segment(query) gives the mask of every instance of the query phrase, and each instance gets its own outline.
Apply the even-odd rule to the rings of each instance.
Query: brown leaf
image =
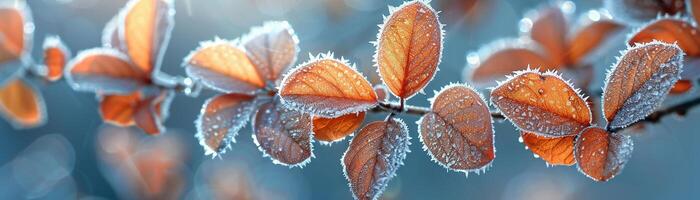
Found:
[[[256,112],[252,126],[254,134],[253,137],[255,143],[264,154],[272,159],[275,164],[287,165],[291,167],[302,166],[309,162],[311,157],[313,157],[311,139],[313,131],[312,117],[308,114],[304,113],[288,108],[275,96],[275,100],[262,104]]]
[[[68,64],[66,78],[74,90],[94,92],[127,94],[144,86],[150,84],[152,76],[131,63],[128,57],[124,54],[116,50],[108,48],[96,48],[82,51]]]
[[[652,42],[638,45],[627,50],[608,74],[604,90],[602,101],[604,115],[609,127],[616,128],[622,128],[644,118],[653,112],[664,99],[673,85],[680,78],[680,74],[683,58],[683,51],[676,45],[657,42]]]
[[[100,113],[104,121],[115,125],[122,126],[130,126],[135,124],[133,119],[134,109],[142,97],[139,91],[124,95],[106,95],[101,97],[100,104]]]
[[[390,14],[386,19],[379,33],[375,58],[380,76],[393,94],[401,98],[407,99],[423,89],[428,84],[435,74],[442,54],[442,26],[438,20],[437,13],[427,4],[423,1],[411,1],[405,3]]]
[[[317,140],[324,142],[330,143],[339,141],[343,139],[347,136],[351,134],[360,127],[365,118],[365,112],[358,113],[352,113],[341,116],[336,118],[332,118],[314,117],[313,121],[314,137]]]
[[[598,14],[602,17],[596,21],[587,20],[578,31],[575,32],[573,38],[570,39],[568,43],[568,62],[572,65],[580,64],[585,59],[589,57],[589,54],[604,45],[613,36],[625,28],[622,24],[614,21],[608,15],[602,14]],[[595,12],[600,13],[597,9],[588,12],[590,12]]]
[[[551,72],[542,73],[532,70],[527,70],[514,73],[514,77],[510,77],[506,82],[502,83],[491,92],[491,101],[515,126],[524,131],[532,132],[545,137],[559,137],[575,135],[583,129],[590,126],[592,118],[590,109],[585,100],[580,94],[578,90],[573,88],[570,84],[562,79],[558,74]]]
[[[164,111],[167,112],[167,108],[172,97],[172,93],[167,91],[163,91],[156,96],[148,97],[138,102],[138,103],[134,109],[134,114],[133,114],[135,125],[142,129],[146,133],[150,135],[157,135],[165,132],[165,128],[162,123],[167,116],[163,115]],[[166,109],[162,109],[162,104],[166,104]]]
[[[252,28],[249,34],[244,40],[243,44],[250,60],[256,67],[262,77],[267,80],[274,82],[280,79],[281,74],[287,70],[296,60],[296,56],[299,50],[298,43],[299,41],[292,28],[286,21],[274,22],[266,22],[263,26]]]
[[[195,123],[197,127],[197,134],[195,135],[199,140],[200,145],[204,148],[206,155],[216,156],[221,154],[231,147],[231,143],[235,143],[235,138],[240,130],[244,127],[255,110],[254,97],[252,96],[237,94],[226,94],[213,97],[207,100],[203,106],[200,114]]]
[[[659,41],[670,44],[675,43],[684,51],[686,55],[694,57],[700,56],[700,35],[696,32],[700,31],[695,26],[685,20],[674,18],[661,18],[650,23],[639,30],[635,34],[634,32],[628,41],[629,46],[634,46],[638,43],[647,43],[655,41]]]
[[[21,79],[16,79],[9,82],[0,88],[0,113],[16,128],[29,128],[38,126],[44,124],[47,116],[43,98],[41,92]]]
[[[66,46],[61,39],[57,36],[51,36],[46,38],[43,45],[44,57],[44,63],[47,68],[48,72],[46,78],[51,81],[55,81],[62,78],[67,61],[71,58],[70,52]]]
[[[549,59],[549,62],[555,65],[562,65],[566,64],[566,59],[567,45],[566,36],[568,32],[568,25],[563,12],[558,6],[551,6],[537,11],[537,16],[532,17],[533,21],[532,27],[530,31],[530,37],[544,47]]]
[[[432,101],[431,112],[423,116],[418,122],[420,135],[424,147],[435,161],[446,168],[467,173],[473,171],[485,170],[495,158],[494,138],[491,115],[486,103],[481,96],[468,86],[464,85],[449,85],[438,92]]]
[[[329,118],[335,118],[350,113],[355,113],[365,111],[376,106],[377,102],[377,97],[371,85],[355,68],[350,66],[346,61],[334,59],[329,55],[325,55],[323,58],[315,59],[292,70],[285,78],[282,82],[280,93],[281,98],[286,105],[299,110],[319,116]]]
[[[465,69],[465,79],[471,82],[481,88],[496,86],[496,80],[502,79],[504,76],[509,75],[516,71],[528,69],[528,67],[539,68],[543,70],[551,70],[558,69],[560,66],[553,64],[549,59],[544,56],[540,49],[536,48],[534,44],[525,40],[516,40],[507,39],[494,42],[482,48],[479,52],[488,52],[478,56],[478,60],[472,60],[469,67]]]
[[[543,137],[533,133],[521,132],[521,137],[522,141],[526,146],[529,149],[535,154],[545,161],[550,165],[561,165],[570,166],[575,164],[574,153],[574,141],[577,136],[568,136],[555,138],[551,138]]]
[[[612,179],[615,175],[619,174],[628,160],[630,159],[633,148],[633,143],[629,136],[622,135],[617,133],[609,133],[603,129],[595,127],[591,127],[583,130],[576,140],[575,153],[575,157],[580,171],[596,181],[606,181]]]
[[[122,35],[122,37],[127,53],[133,63],[144,71],[150,74],[158,69],[160,63],[172,29],[174,24],[174,6],[172,0],[131,0],[121,14],[123,19],[117,27]]]
[[[203,42],[198,49],[192,52],[185,59],[185,68],[188,76],[201,81],[205,85],[211,88],[227,93],[252,94],[257,90],[265,87],[265,82],[253,64],[249,59],[245,51],[233,42],[218,39],[213,41]]]
[[[408,148],[410,144],[407,126],[399,119],[391,118],[386,121],[378,121],[368,124],[363,128],[359,132],[352,140],[349,147],[341,160],[346,178],[350,183],[351,190],[355,199],[364,200],[377,199],[385,188],[390,180],[395,176],[398,169],[403,163],[407,153],[409,152]]]

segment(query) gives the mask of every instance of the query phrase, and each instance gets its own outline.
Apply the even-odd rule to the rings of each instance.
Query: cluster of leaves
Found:
[[[23,2],[0,2],[0,18],[3,22],[0,26],[0,113],[17,129],[37,127],[44,124],[47,118],[45,104],[41,94],[31,79],[34,75],[44,81],[54,82],[62,79],[63,69],[67,61],[71,57],[70,52],[58,36],[47,36],[43,43],[43,63],[37,65],[31,56],[33,39],[34,25],[29,7]]]

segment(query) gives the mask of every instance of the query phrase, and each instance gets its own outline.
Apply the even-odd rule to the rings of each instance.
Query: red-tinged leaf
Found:
[[[206,155],[216,156],[221,154],[231,147],[231,143],[235,143],[235,138],[240,130],[244,127],[255,110],[254,97],[252,96],[236,94],[226,94],[209,98],[203,106],[200,114],[195,123],[197,127],[197,134],[195,135],[199,140],[200,145],[204,148]]]
[[[332,118],[314,117],[313,122],[314,135],[314,139],[324,142],[329,143],[340,141],[357,130],[365,119],[365,112],[361,112],[359,113],[352,113],[341,116],[336,118]]]
[[[576,140],[575,151],[575,157],[580,171],[595,181],[606,181],[611,179],[622,171],[626,162],[630,159],[633,148],[633,143],[630,137],[616,133],[609,133],[603,129],[595,127],[591,127],[583,130]]]
[[[162,123],[163,123],[165,116],[161,116],[160,104],[165,101],[169,101],[167,94],[164,93],[157,96],[150,97],[140,101],[138,103],[134,109],[134,113],[133,115],[135,124],[140,128],[146,133],[150,135],[157,135],[161,133],[165,132],[165,128]]]
[[[245,51],[233,42],[217,39],[213,41],[203,42],[198,49],[185,58],[185,66],[187,75],[200,81],[206,86],[227,93],[252,94],[265,86],[265,82],[253,64],[249,59]]]
[[[567,82],[562,79],[558,74],[550,72],[542,73],[531,70],[518,72],[512,77],[492,90],[491,95],[491,101],[515,126],[524,131],[532,132],[545,137],[559,137],[575,135],[583,129],[591,125],[591,111],[584,98],[579,94],[579,90],[575,89]]]
[[[538,156],[550,165],[561,165],[570,166],[575,164],[574,153],[574,141],[577,136],[568,136],[555,138],[551,138],[543,137],[533,133],[521,132],[521,137],[522,141],[526,146],[529,149],[536,155]]]
[[[647,43],[655,41],[658,41],[671,44],[675,43],[684,51],[686,55],[694,57],[700,56],[700,35],[698,35],[698,28],[694,26],[689,22],[682,19],[674,18],[661,18],[650,23],[634,33],[633,33],[628,42],[631,47],[639,43]]]
[[[643,23],[654,19],[660,15],[673,15],[685,12],[686,8],[685,0],[604,0],[604,7],[612,13],[617,18],[622,22],[633,23]]]
[[[358,132],[351,142],[349,147],[341,160],[344,167],[344,173],[348,181],[354,197],[359,200],[369,200],[378,199],[390,180],[395,176],[398,169],[402,165],[407,153],[409,152],[410,138],[408,134],[408,129],[404,122],[399,119],[391,118],[386,121],[378,121],[368,124]]]
[[[473,171],[479,172],[484,170],[488,167],[495,157],[494,136],[491,115],[486,103],[481,96],[468,86],[464,85],[450,85],[441,90],[432,101],[431,112],[423,116],[418,122],[420,135],[424,147],[435,161],[446,168],[467,173]]]
[[[127,53],[134,64],[147,73],[151,73],[157,71],[169,39],[171,31],[174,25],[174,6],[173,0],[131,0],[122,11],[121,15],[122,19],[117,26],[121,38]]]
[[[297,54],[299,50],[298,43],[299,41],[292,28],[287,21],[276,21],[272,22],[266,22],[263,26],[252,28],[249,34],[245,38],[243,43],[247,54],[251,62],[255,66],[262,77],[267,80],[273,82],[280,80],[281,75],[290,68],[291,65],[295,62]]]
[[[378,36],[377,48],[375,58],[379,73],[383,81],[388,87],[393,94],[400,98],[407,99],[423,89],[430,81],[434,76],[441,58],[442,52],[443,31],[436,12],[424,1],[416,0],[405,3],[391,12],[390,16],[387,17]]]
[[[627,50],[610,71],[607,77],[602,100],[604,115],[609,127],[616,128],[622,128],[644,118],[655,110],[664,99],[673,85],[680,79],[680,74],[683,58],[683,51],[676,45],[657,42],[652,42],[638,45]]]
[[[102,118],[105,122],[119,126],[130,126],[135,124],[133,116],[135,111],[134,109],[141,100],[142,96],[139,91],[124,95],[107,95],[100,97],[100,113]]]
[[[311,61],[296,68],[289,73],[282,82],[280,93],[281,98],[286,105],[299,110],[319,116],[329,118],[335,118],[350,113],[355,113],[365,111],[374,107],[377,105],[377,96],[369,82],[352,66],[343,60],[333,59],[331,55],[322,55],[324,58],[315,58]]]
[[[16,79],[9,82],[0,88],[0,114],[10,122],[13,126],[13,127],[18,129],[35,127],[45,123],[47,116],[44,101],[41,93],[33,86],[21,79]]]
[[[379,84],[381,85],[376,85],[374,86],[374,90],[377,96],[378,101],[383,102],[388,102],[390,98],[391,93],[390,95],[388,88],[385,86],[387,85]]]
[[[693,87],[694,86],[692,82],[688,80],[680,80],[676,82],[670,90],[669,93],[672,94],[683,94],[691,90]]]
[[[264,154],[272,159],[274,163],[293,167],[297,166],[302,167],[313,157],[311,139],[313,132],[312,116],[308,114],[304,113],[288,108],[275,97],[275,100],[262,104],[257,111],[252,124],[254,133],[253,138],[255,143]]]
[[[151,79],[150,75],[131,63],[126,55],[116,50],[107,48],[96,48],[82,51],[68,64],[67,69],[66,79],[74,90],[107,93],[115,93],[126,94],[138,89],[150,83]]]
[[[50,36],[45,39],[43,44],[44,58],[44,64],[47,68],[48,72],[47,73],[46,78],[51,81],[55,81],[62,78],[67,61],[70,59],[71,55],[70,51],[63,42],[58,36]]]
[[[550,6],[536,11],[536,16],[531,17],[533,21],[532,27],[530,31],[530,37],[544,47],[549,62],[555,65],[562,65],[566,64],[567,43],[566,38],[568,31],[568,24],[563,12],[558,6]]]
[[[582,61],[590,58],[590,54],[596,50],[604,46],[606,42],[608,42],[611,37],[621,32],[625,27],[621,24],[612,20],[612,17],[597,10],[592,10],[587,13],[597,13],[600,19],[591,19],[587,16],[579,29],[575,32],[573,37],[568,41],[568,62],[573,65],[582,63]]]
[[[496,80],[502,79],[504,76],[509,75],[516,71],[528,69],[529,67],[538,68],[545,70],[552,70],[559,69],[561,66],[553,64],[544,56],[544,52],[536,47],[531,41],[519,39],[506,39],[499,40],[487,45],[479,50],[479,55],[473,54],[474,57],[468,60],[469,67],[464,69],[464,79],[474,84],[478,87],[482,88],[496,86]]]

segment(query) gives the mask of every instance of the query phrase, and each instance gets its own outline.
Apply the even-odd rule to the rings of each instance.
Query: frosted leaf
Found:
[[[103,29],[101,41],[102,41],[102,46],[105,47],[113,48],[119,50],[123,52],[127,49],[126,48],[120,37],[117,27],[119,25],[120,19],[120,15],[115,15],[105,26]]]
[[[330,118],[314,117],[313,121],[314,131],[314,138],[317,140],[322,142],[322,144],[330,144],[342,140],[347,136],[355,132],[362,124],[365,118],[366,112],[362,112],[360,113],[352,113],[341,116],[337,118]]]
[[[169,41],[171,32],[174,26],[174,17],[175,13],[173,0],[130,0],[127,4],[119,13],[120,20],[117,26],[117,30],[123,43],[125,52],[129,56],[131,61],[137,66],[150,75],[159,71],[159,69],[164,53]]]
[[[34,26],[31,12],[25,1],[9,1],[5,2],[0,2],[0,18],[4,22],[0,26],[0,85],[6,83],[10,78],[14,76],[23,68],[28,67],[31,63],[31,56],[34,28]]]
[[[165,132],[165,128],[163,125],[163,123],[167,117],[167,115],[169,108],[170,102],[174,96],[173,92],[169,90],[162,90],[158,91],[153,94],[145,94],[142,100],[138,101],[138,102],[135,106],[133,115],[134,119],[135,125],[143,130],[146,134],[153,135],[157,135]]]
[[[66,80],[74,90],[93,92],[126,94],[138,89],[148,84],[151,79],[150,75],[132,64],[126,55],[116,50],[107,48],[96,48],[82,51],[72,60],[68,64],[66,68]]]
[[[698,40],[698,29],[690,19],[672,16],[665,16],[652,21],[642,26],[630,34],[627,43],[630,46],[634,46],[638,43],[648,43],[656,41],[672,44],[675,43],[682,49],[687,56],[692,57],[700,56],[700,40]]]
[[[519,71],[515,75],[492,90],[491,95],[491,101],[515,126],[524,131],[535,133],[541,136],[548,137],[559,137],[575,135],[583,129],[587,127],[591,124],[591,111],[584,98],[579,94],[579,90],[573,88],[568,82],[563,80],[558,74],[551,72],[541,73],[533,70]]]
[[[249,120],[255,109],[255,105],[253,101],[254,97],[245,95],[233,94],[225,94],[213,97],[207,100],[202,107],[199,117],[195,122],[197,129],[197,134],[194,136],[199,139],[199,143],[204,149],[206,155],[216,156],[226,152],[226,150],[231,148],[231,144],[235,142],[235,138],[238,134],[239,130],[241,130]]]
[[[257,90],[261,89],[265,86],[265,82],[260,75],[256,68],[249,59],[244,49],[238,46],[236,42],[227,41],[219,39],[214,40],[201,43],[199,48],[190,53],[184,60],[184,64],[187,75],[195,80],[199,80],[206,86],[212,89],[227,93],[250,94],[254,94]]]
[[[682,13],[687,9],[684,0],[603,0],[604,7],[611,12],[611,14],[621,22],[633,24],[639,24],[654,19],[660,14],[667,14],[672,15]]]
[[[584,129],[576,140],[575,153],[576,162],[580,171],[595,181],[606,181],[613,178],[622,171],[626,162],[630,159],[633,148],[633,143],[630,137],[616,133],[609,133],[603,129],[595,127]]]
[[[375,61],[380,77],[394,95],[401,98],[408,99],[420,91],[431,81],[435,74],[442,56],[444,30],[439,21],[437,12],[429,5],[429,1],[415,0],[407,2],[395,9],[391,9],[390,14],[384,21],[378,34],[376,44]]]
[[[390,94],[388,88],[387,89],[386,85],[380,84],[374,86],[374,90],[377,95],[377,97],[378,101],[383,102],[388,102],[390,99]]]
[[[252,28],[249,34],[243,37],[242,42],[246,50],[246,52],[250,60],[255,66],[264,79],[274,82],[278,80],[284,72],[288,70],[295,61],[299,49],[298,45],[299,41],[292,28],[287,21],[272,21],[266,22],[263,26]]]
[[[554,138],[549,138],[540,136],[536,134],[525,132],[521,132],[520,141],[526,145],[526,149],[528,149],[543,160],[546,161],[547,165],[559,165],[570,166],[575,164],[574,153],[573,151],[574,147],[574,141],[577,135]]]
[[[391,118],[386,121],[378,121],[368,124],[357,133],[350,143],[349,147],[341,160],[346,178],[349,182],[350,189],[355,199],[367,200],[372,199],[378,199],[390,180],[395,176],[398,169],[402,165],[407,153],[409,152],[410,138],[406,124],[399,119]]]
[[[51,81],[55,81],[62,78],[65,68],[66,64],[71,57],[71,52],[63,42],[58,36],[47,36],[44,41],[43,45],[44,63],[48,71],[46,74],[46,78]]]
[[[43,125],[46,121],[47,117],[45,103],[41,92],[33,85],[22,79],[15,79],[0,87],[0,115],[10,122],[14,129],[20,129],[31,128]]]
[[[298,166],[303,167],[313,157],[311,140],[313,133],[312,117],[308,114],[304,113],[288,108],[282,104],[277,97],[273,101],[262,104],[257,111],[252,123],[253,131],[253,138],[260,151],[271,158],[275,164],[279,164],[294,167]]]
[[[350,113],[355,113],[365,111],[374,107],[377,105],[377,96],[369,82],[353,67],[343,60],[334,59],[329,54],[323,57],[325,58],[314,59],[297,67],[285,76],[280,89],[280,95],[284,103],[292,108],[323,117],[330,118],[335,118]]]
[[[622,128],[627,126],[644,118],[650,114],[661,104],[671,88],[680,78],[680,74],[682,66],[683,52],[677,45],[672,45],[659,42],[654,42],[637,45],[623,53],[623,57],[617,62],[609,72],[607,77],[602,100],[604,114],[609,127],[616,128]]]
[[[495,157],[494,136],[491,115],[486,103],[481,96],[468,86],[464,85],[453,84],[442,89],[432,101],[431,112],[425,115],[418,121],[420,137],[426,151],[430,154],[433,160],[446,168],[467,173],[471,171],[480,171],[489,166]]]

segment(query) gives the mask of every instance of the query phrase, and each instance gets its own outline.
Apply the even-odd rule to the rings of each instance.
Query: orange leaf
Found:
[[[686,2],[685,0],[686,5],[684,5],[690,9],[687,10],[691,13],[688,13],[694,18],[695,22],[699,22],[700,20],[700,1],[696,0],[687,0]],[[680,1],[684,1],[682,0],[677,0]]]
[[[171,100],[173,96],[172,91],[165,91],[165,90],[154,96],[148,97],[138,102],[138,103],[134,109],[135,110],[133,115],[135,124],[140,128],[146,133],[150,135],[157,135],[165,132],[165,128],[162,123],[167,116],[163,113],[167,113],[168,107]],[[163,107],[167,107],[164,110]]]
[[[611,0],[609,1],[603,1],[605,8],[611,12],[616,18],[620,18],[620,21],[631,23],[643,23],[656,18],[660,15],[673,15],[685,12],[686,8],[685,0]]]
[[[122,126],[129,126],[134,125],[133,115],[135,111],[136,106],[141,99],[141,95],[139,91],[124,95],[106,95],[102,97],[100,101],[100,113],[104,121],[115,125]]]
[[[530,31],[530,37],[544,47],[550,62],[556,65],[562,65],[566,64],[567,43],[566,38],[568,31],[568,25],[564,14],[559,6],[551,6],[537,11],[537,16],[531,17],[533,21],[532,27]]]
[[[657,20],[650,23],[635,33],[633,33],[628,42],[631,47],[638,43],[647,43],[655,41],[659,41],[671,44],[675,43],[689,56],[694,56],[692,57],[700,56],[700,37],[697,33],[698,29],[690,23],[681,19],[671,18],[664,18]]]
[[[678,80],[680,81],[676,82],[670,90],[670,93],[673,94],[681,94],[685,93],[689,91],[693,88],[693,84],[691,81],[687,80]]]
[[[570,39],[568,52],[569,64],[579,64],[591,54],[594,50],[603,46],[605,42],[609,41],[610,37],[618,33],[626,27],[612,20],[609,15],[603,14],[598,14],[602,17],[596,21],[590,20],[586,20],[578,31],[575,32],[574,37]],[[600,13],[595,10],[590,11]]]
[[[70,52],[66,46],[61,39],[57,36],[51,36],[46,38],[43,45],[44,55],[44,63],[48,70],[47,79],[51,81],[55,81],[62,78],[67,61],[71,58]]]
[[[667,44],[658,42],[652,42],[635,46],[623,53],[623,56],[609,73],[607,77],[602,100],[604,115],[609,127],[616,128],[622,128],[644,118],[653,112],[656,108],[663,100],[675,82],[680,79],[680,74],[683,58],[683,51],[676,45]]]
[[[245,38],[243,44],[250,60],[257,69],[262,77],[267,80],[274,82],[278,80],[282,73],[286,71],[295,62],[297,54],[299,50],[298,45],[298,39],[290,25],[285,21],[279,22],[267,22],[261,27],[252,28],[249,34]]]
[[[351,134],[360,127],[365,118],[365,112],[361,112],[359,113],[352,113],[348,114],[335,118],[330,118],[314,117],[313,122],[314,134],[314,138],[317,140],[330,143],[342,140],[347,136]]]
[[[558,69],[560,66],[552,64],[547,58],[543,56],[543,52],[536,48],[534,44],[525,40],[516,40],[506,39],[493,42],[480,49],[481,54],[473,60],[469,61],[471,66],[465,69],[465,80],[472,82],[481,88],[495,86],[497,80],[502,79],[504,76],[509,75],[516,71],[527,69],[529,67],[535,67],[544,70],[551,70]]]
[[[213,97],[207,100],[203,106],[200,114],[195,123],[197,127],[197,132],[196,136],[199,140],[200,145],[204,146],[205,154],[207,155],[211,154],[215,156],[225,152],[235,140],[239,130],[245,126],[255,109],[253,101],[254,97],[246,95],[234,94],[226,94]]]
[[[265,83],[256,68],[249,59],[245,51],[233,42],[217,39],[213,41],[203,42],[198,49],[194,51],[185,59],[186,65],[186,71],[189,76],[195,79],[201,80],[203,84],[213,89],[228,93],[253,94],[255,91],[264,87]]]
[[[29,128],[38,126],[46,122],[46,112],[43,97],[39,91],[21,79],[16,79],[9,82],[0,88],[0,113],[16,128]]]
[[[591,111],[584,98],[579,94],[579,90],[575,89],[567,82],[563,80],[558,74],[551,72],[542,73],[532,70],[527,70],[514,73],[514,77],[510,77],[506,82],[502,83],[491,92],[491,101],[515,126],[524,131],[532,132],[545,137],[561,137],[574,135],[591,124]]]
[[[437,13],[428,5],[423,1],[411,1],[405,3],[391,13],[380,30],[375,57],[381,78],[393,94],[401,98],[407,99],[423,89],[430,81],[434,76],[441,58],[442,50],[442,26],[438,20]]]
[[[526,146],[530,150],[545,161],[550,165],[562,165],[569,166],[575,164],[574,153],[574,141],[577,136],[568,136],[556,138],[551,138],[543,137],[533,133],[521,132],[521,137],[522,141]]]
[[[174,12],[172,0],[131,0],[122,12],[123,19],[117,27],[122,35],[122,39],[125,45],[126,51],[133,63],[145,72],[150,74],[156,70],[160,63],[161,58],[167,45],[170,34],[174,24]]]
[[[32,23],[31,16],[28,15],[28,7],[24,1],[20,1],[18,2],[14,2],[0,3],[0,18],[3,22],[0,26],[0,64],[10,61],[18,59],[24,54],[30,50],[32,35],[30,32],[25,32],[24,28],[26,23]]]
[[[66,79],[75,90],[84,91],[110,93],[117,93],[126,94],[138,89],[141,87],[150,83],[151,79],[150,75],[133,65],[125,55],[117,50],[106,48],[96,48],[80,52],[67,66],[67,74]]]
[[[309,162],[312,156],[312,148],[311,139],[313,131],[312,117],[308,114],[287,108],[277,97],[273,101],[262,104],[256,112],[253,123],[253,138],[255,143],[265,156],[268,156],[277,164],[287,165],[291,167],[302,166]]]
[[[576,140],[575,151],[575,157],[580,171],[596,181],[606,181],[613,178],[615,175],[619,174],[630,157],[633,149],[633,143],[629,136],[625,136],[617,133],[609,133],[603,129],[595,127],[591,127],[583,130]]]
[[[435,161],[446,168],[467,173],[471,171],[485,170],[495,158],[494,138],[492,122],[490,112],[486,103],[481,96],[468,86],[464,85],[450,85],[441,90],[432,101],[431,112],[423,116],[418,122],[420,135],[424,147]]]
[[[284,103],[293,108],[322,117],[331,118],[335,118],[350,113],[355,113],[365,111],[376,106],[377,102],[377,97],[370,83],[353,67],[343,60],[332,59],[332,55],[322,55],[324,58],[312,58],[312,61],[304,64],[292,70],[281,83],[280,95]]]
[[[410,138],[408,134],[408,129],[405,123],[399,119],[391,118],[386,121],[378,121],[368,124],[363,128],[359,132],[352,140],[346,152],[341,160],[344,167],[344,173],[349,184],[354,197],[359,200],[368,200],[377,199],[388,184],[389,181],[395,176],[398,169],[403,163],[407,153],[409,152]]]

